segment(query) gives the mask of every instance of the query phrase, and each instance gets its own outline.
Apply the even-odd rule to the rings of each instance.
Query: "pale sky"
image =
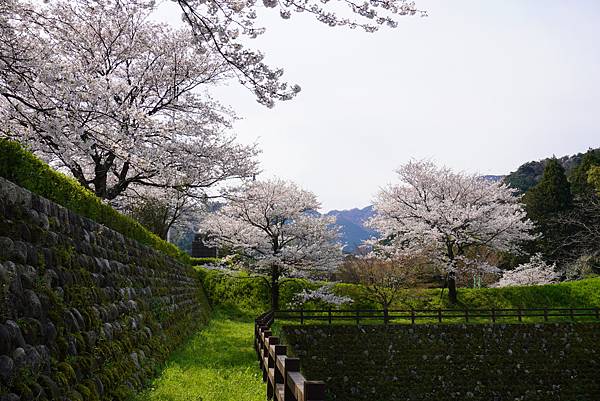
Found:
[[[277,176],[294,181],[318,195],[324,210],[363,207],[369,204],[380,187],[395,180],[394,169],[411,159],[432,159],[455,169],[484,174],[507,174],[526,161],[581,152],[600,145],[600,1],[520,0],[485,1],[449,0],[418,0],[417,6],[428,11],[429,17],[401,17],[397,29],[384,29],[374,34],[324,26],[306,15],[296,14],[289,20],[282,20],[273,9],[262,21],[268,32],[250,44],[266,53],[266,61],[272,65],[284,67],[286,80],[301,85],[303,91],[293,100],[277,104],[272,110],[259,105],[250,92],[233,83],[216,91],[217,98],[234,109],[242,119],[233,128],[241,142],[258,142],[263,151],[260,157],[264,177]],[[176,9],[169,9],[160,18],[171,21],[180,20]]]

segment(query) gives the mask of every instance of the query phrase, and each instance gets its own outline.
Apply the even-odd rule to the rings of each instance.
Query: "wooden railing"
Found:
[[[362,322],[372,323],[409,322],[413,324],[420,320],[426,322],[438,323],[447,322],[479,322],[504,323],[511,321],[526,322],[542,321],[547,322],[555,318],[568,319],[575,321],[579,318],[600,320],[600,308],[529,308],[501,309],[490,308],[492,309],[422,309],[400,310],[374,310],[368,309],[346,310],[306,310],[302,309],[284,310],[279,310],[272,313],[269,318],[271,323],[276,319],[291,321],[298,321],[301,325],[308,321],[317,321],[331,323],[337,321],[354,322],[358,325]]]
[[[325,383],[321,381],[308,381],[299,371],[301,361],[297,358],[287,357],[287,347],[279,343],[279,338],[272,335],[270,328],[276,314],[272,310],[259,316],[255,321],[255,348],[261,369],[263,373],[263,379],[267,384],[267,398],[279,401],[325,401]]]

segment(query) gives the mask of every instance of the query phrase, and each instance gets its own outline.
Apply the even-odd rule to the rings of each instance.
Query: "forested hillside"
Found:
[[[550,157],[542,160],[527,162],[518,167],[518,169],[505,177],[505,182],[523,193],[535,185],[540,182],[546,165]],[[568,176],[576,166],[580,164],[585,153],[578,153],[576,154],[563,156],[557,159],[565,171]],[[600,152],[600,148],[595,149],[591,149],[589,151]]]

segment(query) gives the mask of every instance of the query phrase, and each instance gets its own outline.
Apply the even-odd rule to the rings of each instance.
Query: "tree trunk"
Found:
[[[279,308],[279,273],[277,267],[273,265],[271,276],[271,309],[276,310],[280,309]]]
[[[449,299],[450,303],[454,305],[458,303],[457,297],[457,293],[455,275],[455,271],[454,273],[453,271],[448,273],[448,281]]]
[[[449,295],[449,300],[452,305],[458,304],[456,284],[455,261],[454,242],[449,240],[446,242],[447,248],[447,256],[449,261],[448,266],[448,276],[447,276]]]

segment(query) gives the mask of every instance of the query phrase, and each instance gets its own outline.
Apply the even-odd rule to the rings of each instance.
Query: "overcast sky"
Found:
[[[456,169],[485,174],[507,174],[526,161],[581,152],[600,145],[600,1],[518,0],[509,1],[421,0],[416,4],[430,13],[428,17],[401,17],[397,29],[385,29],[373,34],[325,26],[300,13],[285,22],[273,11],[263,20],[268,32],[250,43],[266,52],[268,63],[285,68],[287,80],[303,87],[298,97],[269,109],[258,104],[250,92],[233,83],[215,92],[218,98],[233,108],[242,119],[234,125],[237,136],[243,142],[259,142],[261,149],[262,177],[277,176],[292,180],[317,194],[325,210],[368,206],[379,188],[395,180],[394,169],[411,159],[429,158]],[[165,6],[161,18],[173,21],[180,18],[178,12]]]

